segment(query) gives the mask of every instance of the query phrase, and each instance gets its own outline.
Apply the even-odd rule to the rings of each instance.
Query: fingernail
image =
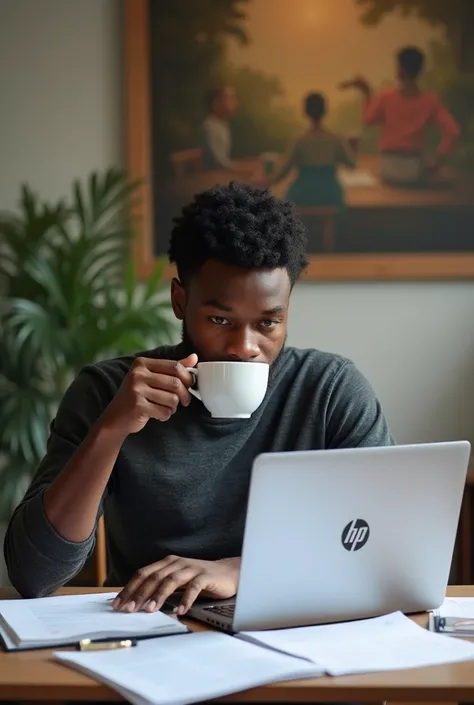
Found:
[[[136,605],[134,601],[131,601],[127,604],[126,609],[129,612],[133,612],[135,608]]]
[[[148,612],[153,612],[156,608],[156,601],[152,600],[150,600],[147,605],[146,610]]]
[[[113,609],[119,609],[121,605],[121,600],[118,596],[113,600],[112,605]]]
[[[185,612],[186,611],[184,605],[179,605],[179,606],[177,610],[177,614],[179,615],[183,615]]]

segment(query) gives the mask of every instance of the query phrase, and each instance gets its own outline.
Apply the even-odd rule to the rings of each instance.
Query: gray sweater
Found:
[[[252,462],[257,454],[264,452],[388,445],[393,443],[380,405],[369,383],[350,361],[335,355],[314,350],[300,350],[287,347],[272,367],[265,399],[250,419],[225,420],[212,418],[200,401],[194,398],[188,407],[182,407],[164,424],[151,419],[141,432],[128,436],[122,447],[100,506],[99,516],[105,511],[108,558],[108,586],[120,586],[126,583],[137,569],[172,554],[210,560],[240,556]],[[7,531],[4,549],[11,582],[23,596],[42,596],[51,593],[77,574],[94,548],[95,532],[83,543],[69,542],[57,533],[45,515],[42,498],[44,491],[61,472],[96,420],[113,397],[133,362],[134,355],[101,362],[84,368],[67,391],[51,426],[47,452],[23,500],[14,513]],[[156,358],[181,359],[186,353],[181,346],[160,348],[143,354]]]

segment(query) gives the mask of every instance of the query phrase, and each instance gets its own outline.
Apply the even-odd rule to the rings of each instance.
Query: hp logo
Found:
[[[345,549],[349,551],[356,551],[362,548],[366,543],[370,534],[369,524],[364,519],[355,519],[346,525],[342,533],[342,544]]]

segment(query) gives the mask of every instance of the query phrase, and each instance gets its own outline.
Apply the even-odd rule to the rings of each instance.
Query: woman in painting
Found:
[[[337,166],[342,165],[353,168],[356,161],[355,154],[346,141],[326,130],[323,123],[326,112],[326,100],[321,93],[309,93],[304,100],[304,112],[309,121],[309,129],[295,142],[287,159],[276,175],[271,179],[271,183],[275,184],[287,176],[292,169],[296,169],[297,173],[286,194],[286,198],[301,206],[336,206],[341,212],[344,207],[344,191],[337,174]]]

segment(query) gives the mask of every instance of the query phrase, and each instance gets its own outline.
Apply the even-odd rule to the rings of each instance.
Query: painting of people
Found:
[[[173,218],[195,193],[232,180],[243,180],[291,201],[307,227],[311,278],[334,279],[423,278],[468,278],[474,276],[474,35],[470,18],[470,0],[437,3],[428,0],[187,0],[129,0],[125,32],[132,32],[127,60],[138,66],[137,43],[142,37],[142,68],[146,76],[147,103],[128,82],[128,109],[133,146],[146,133],[149,137],[141,159],[142,172],[133,175],[149,178],[148,246],[153,258],[165,256]]]

